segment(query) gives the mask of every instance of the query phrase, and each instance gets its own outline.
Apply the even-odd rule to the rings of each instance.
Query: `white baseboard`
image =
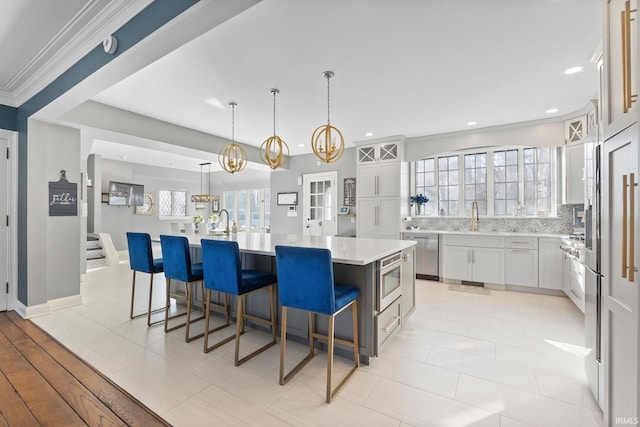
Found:
[[[48,301],[47,303],[29,306],[25,306],[21,301],[16,301],[16,305],[15,310],[22,318],[27,319],[44,315],[56,310],[73,306],[80,305],[83,303],[81,294],[60,298]]]

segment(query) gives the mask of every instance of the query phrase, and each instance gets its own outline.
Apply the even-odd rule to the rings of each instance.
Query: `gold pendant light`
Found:
[[[289,147],[276,133],[276,96],[280,91],[277,89],[271,89],[270,91],[273,95],[274,100],[273,103],[273,114],[274,120],[273,135],[264,141],[261,146],[260,153],[262,159],[270,168],[274,170],[286,164],[289,157]]]
[[[247,157],[245,150],[239,145],[235,143],[235,108],[238,104],[234,102],[229,102],[229,104],[232,108],[232,143],[224,147],[220,150],[218,159],[221,166],[224,170],[232,174],[242,171],[246,167]]]
[[[322,74],[327,80],[328,117],[327,124],[320,126],[313,132],[311,140],[312,148],[316,156],[321,160],[326,163],[334,162],[340,159],[344,151],[344,139],[340,130],[330,124],[330,80],[335,74],[331,71],[326,71]]]

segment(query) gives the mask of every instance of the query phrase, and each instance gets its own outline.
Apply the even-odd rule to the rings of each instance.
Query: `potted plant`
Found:
[[[421,215],[422,205],[426,204],[429,200],[427,197],[422,194],[418,194],[418,195],[410,197],[411,206],[416,205],[416,215]]]

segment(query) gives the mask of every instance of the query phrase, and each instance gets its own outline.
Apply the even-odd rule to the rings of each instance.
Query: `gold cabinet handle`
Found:
[[[630,173],[629,184],[629,206],[630,210],[629,217],[629,238],[628,261],[628,277],[629,282],[634,282],[635,278],[635,205],[635,186],[637,186],[634,173]]]
[[[388,333],[396,323],[398,323],[400,319],[400,316],[395,316],[389,323],[386,327],[383,328],[384,333]]]
[[[622,199],[622,223],[621,256],[622,278],[627,278],[627,238],[628,234],[627,225],[627,210],[628,204],[627,195],[628,181],[628,177],[625,173],[622,178],[623,178],[622,188],[623,190]]]
[[[621,14],[622,52],[622,69],[623,77],[622,81],[623,85],[623,112],[627,113],[637,99],[637,95],[632,94],[632,81],[631,58],[631,44],[632,40],[631,35],[631,14],[636,12],[637,9],[631,9],[630,0],[626,0],[625,3],[625,7]]]

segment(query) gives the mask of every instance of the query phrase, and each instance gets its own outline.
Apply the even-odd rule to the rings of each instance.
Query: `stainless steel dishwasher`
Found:
[[[439,234],[435,233],[404,233],[404,240],[415,240],[417,243],[415,256],[416,262],[416,278],[421,279],[439,280]]]

